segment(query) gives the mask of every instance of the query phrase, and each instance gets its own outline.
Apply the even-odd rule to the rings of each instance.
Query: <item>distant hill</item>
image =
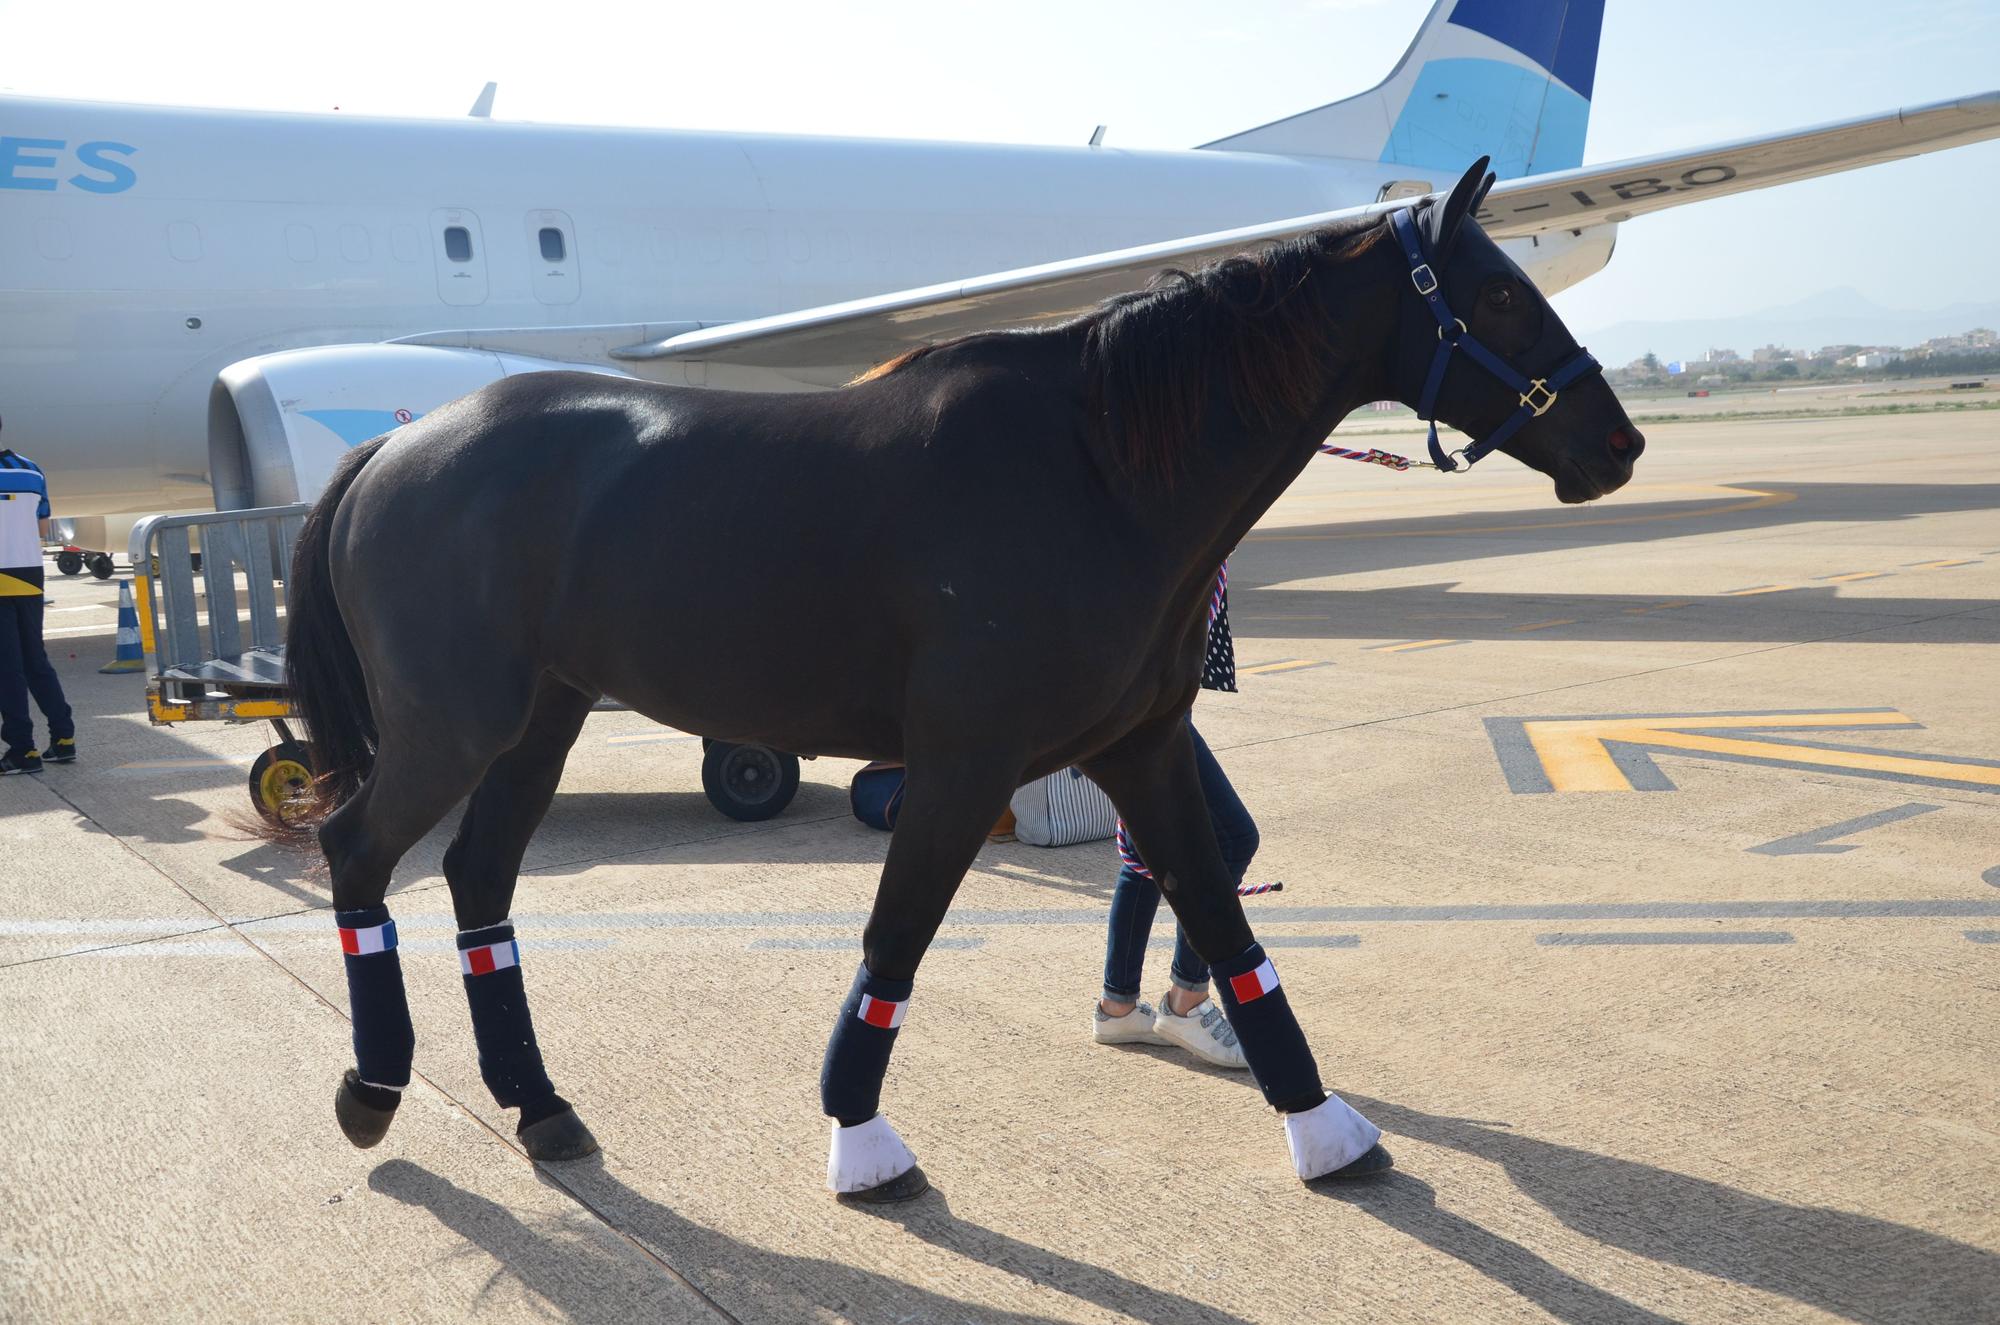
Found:
[[[1979,326],[2000,329],[2000,301],[1954,304],[1943,308],[1920,311],[1889,309],[1876,304],[1852,288],[1843,287],[1819,293],[1790,305],[1727,318],[1623,322],[1578,332],[1579,339],[1607,366],[1620,366],[1651,351],[1667,361],[1699,358],[1710,346],[1734,349],[1747,360],[1754,349],[1770,343],[1804,351],[1839,343],[1909,346],[1937,336],[1957,334]]]

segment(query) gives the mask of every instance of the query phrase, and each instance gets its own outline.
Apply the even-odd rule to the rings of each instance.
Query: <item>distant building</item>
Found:
[[[1794,360],[1796,356],[1790,349],[1779,347],[1774,344],[1768,344],[1753,351],[1752,360],[1754,364],[1767,365]]]
[[[1897,349],[1874,349],[1855,355],[1852,363],[1858,369],[1865,370],[1881,368],[1904,359],[1904,352]]]
[[[1683,361],[1670,361],[1665,366],[1666,372],[1671,376],[1676,376],[1684,374],[1687,370]]]
[[[1933,338],[1914,348],[1912,354],[1920,356],[1963,354],[1996,348],[2000,340],[1990,328],[1975,328],[1963,334]]]

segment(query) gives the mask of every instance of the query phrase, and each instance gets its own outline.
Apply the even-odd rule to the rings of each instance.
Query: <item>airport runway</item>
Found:
[[[398,871],[394,908],[418,1027],[418,1080],[383,1146],[355,1152],[335,1130],[329,1098],[350,1056],[341,969],[322,883],[305,862],[237,831],[259,729],[148,728],[136,676],[106,676],[115,589],[89,580],[55,584],[50,639],[82,721],[83,763],[0,783],[0,1315],[11,1320],[302,1319],[903,1322],[1718,1321],[1991,1322],[2000,1289],[2000,412],[1652,423],[1639,481],[1604,503],[1560,509],[1543,480],[1501,458],[1462,478],[1316,462],[1231,564],[1242,695],[1203,697],[1196,717],[1263,829],[1254,877],[1288,885],[1253,911],[1329,1082],[1388,1130],[1395,1174],[1344,1190],[1307,1189],[1290,1174],[1281,1125],[1248,1083],[1163,1050],[1095,1048],[1087,1038],[1113,863],[1109,847],[986,849],[924,967],[883,1098],[938,1189],[886,1213],[840,1208],[826,1193],[816,1074],[887,839],[847,817],[848,761],[811,763],[795,806],[767,825],[728,823],[699,794],[699,743],[620,712],[592,717],[531,856],[515,913],[550,1071],[605,1144],[601,1159],[537,1168],[479,1082],[433,835]],[[444,562],[410,569],[443,596],[454,586]]]

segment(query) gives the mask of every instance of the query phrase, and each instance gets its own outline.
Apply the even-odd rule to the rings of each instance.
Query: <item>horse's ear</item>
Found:
[[[1495,177],[1487,172],[1489,158],[1481,157],[1465,172],[1443,204],[1433,204],[1429,209],[1427,235],[1432,258],[1441,263],[1448,258],[1463,222],[1477,211]]]

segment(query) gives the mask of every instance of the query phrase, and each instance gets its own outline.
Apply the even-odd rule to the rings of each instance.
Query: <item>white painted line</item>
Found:
[[[150,918],[120,920],[22,919],[0,919],[0,937],[13,937],[43,935],[78,936],[95,934],[125,936],[184,934],[216,930],[219,926],[203,919],[191,917],[186,919]]]
[[[213,939],[137,942],[114,946],[83,945],[66,950],[60,956],[127,957],[169,958],[174,957],[242,957],[259,955],[257,948],[235,937]],[[595,951],[613,947],[616,939],[552,938],[531,940],[527,945],[529,953]],[[455,938],[420,939],[399,944],[399,950],[422,955],[448,955],[457,951]],[[334,944],[329,929],[329,945]]]
[[[109,771],[116,772],[135,772],[245,766],[255,761],[258,755],[246,754],[242,755],[135,761],[112,766]]]

